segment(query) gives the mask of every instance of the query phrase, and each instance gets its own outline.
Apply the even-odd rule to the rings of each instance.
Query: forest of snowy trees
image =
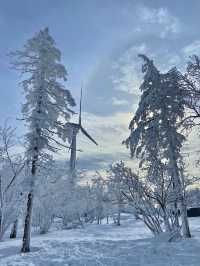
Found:
[[[61,62],[61,53],[50,34],[49,29],[45,28],[29,39],[21,50],[10,52],[9,57],[12,69],[20,74],[19,82],[22,89],[24,102],[21,111],[21,117],[16,120],[25,126],[25,135],[17,136],[16,131],[5,117],[5,122],[0,128],[0,240],[7,238],[16,238],[19,230],[23,229],[21,252],[25,253],[31,251],[31,231],[36,230],[41,234],[46,234],[57,220],[62,221],[62,229],[82,228],[89,223],[95,223],[100,226],[103,219],[108,223],[114,223],[117,229],[121,224],[121,214],[125,212],[133,214],[135,218],[141,220],[154,236],[165,234],[167,241],[173,241],[184,238],[191,238],[190,226],[188,220],[187,213],[188,207],[200,207],[200,199],[199,178],[190,174],[182,150],[191,133],[195,130],[200,130],[200,57],[196,55],[191,55],[184,73],[173,67],[164,73],[159,70],[153,60],[146,55],[140,54],[137,60],[141,60],[143,77],[140,87],[141,96],[135,113],[127,128],[127,139],[119,140],[130,155],[137,163],[138,167],[129,167],[123,159],[108,165],[105,174],[94,169],[93,177],[89,178],[76,169],[70,170],[66,164],[55,160],[55,155],[59,150],[70,151],[74,161],[77,150],[75,142],[79,129],[91,140],[97,144],[82,127],[80,120],[77,128],[71,121],[72,116],[76,115],[74,109],[76,105],[73,95],[73,91],[67,90],[67,70]],[[198,160],[195,167],[199,167]]]

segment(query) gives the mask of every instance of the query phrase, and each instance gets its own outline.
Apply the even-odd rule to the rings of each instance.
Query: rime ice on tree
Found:
[[[75,102],[69,90],[66,90],[60,81],[66,81],[67,73],[65,67],[60,63],[61,57],[60,51],[55,47],[55,43],[53,39],[49,34],[48,27],[38,33],[26,43],[23,50],[11,53],[14,67],[27,77],[22,83],[22,86],[24,90],[26,101],[22,108],[22,114],[28,128],[28,132],[26,133],[27,153],[27,157],[31,167],[31,180],[30,191],[28,195],[27,210],[25,222],[22,252],[30,252],[30,239],[31,223],[34,192],[34,184],[37,173],[38,166],[40,161],[45,159],[49,156],[49,152],[55,152],[59,149],[55,145],[59,144],[57,138],[63,136],[64,125],[63,120],[68,121],[73,113],[71,107],[75,106]]]

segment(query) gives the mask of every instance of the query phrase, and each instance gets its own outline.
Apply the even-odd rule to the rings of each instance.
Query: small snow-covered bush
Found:
[[[123,184],[123,188],[121,189],[121,193],[125,200],[133,207],[134,213],[138,218],[142,220],[152,233],[155,235],[165,232],[174,232],[174,217],[172,211],[171,213],[172,208],[171,203],[169,183],[166,180],[168,179],[160,179],[162,182],[162,186],[157,185],[156,187],[148,176],[140,177],[136,174],[122,162],[116,163],[113,169],[120,177],[120,179]]]

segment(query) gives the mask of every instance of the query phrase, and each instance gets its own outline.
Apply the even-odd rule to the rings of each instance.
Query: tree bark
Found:
[[[163,217],[164,221],[165,229],[166,232],[170,232],[171,230],[171,229],[168,216],[166,212],[166,211],[165,207],[161,208],[163,209],[164,216]]]
[[[182,198],[180,200],[180,204],[182,223],[182,228],[183,236],[187,238],[191,238],[188,219],[187,214],[187,208],[185,200],[185,186],[184,181],[183,170],[181,170],[180,174],[179,172],[176,160],[174,155],[172,151],[171,154],[171,159],[173,170],[173,179],[174,177],[173,184],[174,189],[175,187],[176,194],[177,192],[182,195],[177,195]],[[178,215],[177,200],[175,202],[175,211],[176,211],[175,222],[176,224],[176,219],[178,220]],[[179,221],[178,221],[178,225],[179,225]]]
[[[28,193],[27,210],[25,221],[24,229],[23,242],[21,252],[25,253],[30,252],[30,243],[31,227],[32,214],[33,204],[33,196],[34,196],[32,191]]]
[[[31,189],[28,195],[27,208],[25,220],[24,229],[23,240],[22,245],[21,252],[24,253],[30,252],[30,244],[31,230],[32,214],[33,208],[34,190],[34,183],[35,179],[36,169],[37,156],[36,155],[32,162],[32,166],[31,173],[32,174],[31,179],[32,177]],[[37,151],[37,147],[35,150]]]
[[[17,235],[18,220],[19,219],[16,219],[13,224],[11,231],[10,237],[11,239],[15,239]]]
[[[184,199],[182,199],[181,204],[181,213],[182,225],[182,229],[183,237],[187,238],[191,238],[191,235],[189,225],[187,214],[187,207]]]
[[[106,219],[107,217],[107,224],[109,224],[109,216],[107,215]]]
[[[120,226],[121,222],[121,212],[119,207],[118,211],[117,220],[117,226]]]
[[[175,200],[174,205],[174,214],[175,220],[174,224],[177,229],[180,228],[179,219],[178,211],[178,207],[177,200]]]

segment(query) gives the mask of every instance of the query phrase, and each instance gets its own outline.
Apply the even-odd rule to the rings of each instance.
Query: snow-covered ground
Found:
[[[79,229],[56,231],[55,230],[45,235],[34,235],[32,239],[32,252],[29,254],[21,255],[19,251],[21,244],[21,239],[13,240],[6,240],[0,243],[0,266],[79,266],[94,266],[99,265],[116,266],[120,265],[124,266],[128,265],[135,266],[200,266],[200,218],[192,218],[190,221],[193,237],[192,239],[169,243],[153,238],[141,222],[136,220],[129,215],[124,215],[121,226],[119,227],[112,224],[106,224],[98,225],[94,224],[86,225],[84,229]]]

